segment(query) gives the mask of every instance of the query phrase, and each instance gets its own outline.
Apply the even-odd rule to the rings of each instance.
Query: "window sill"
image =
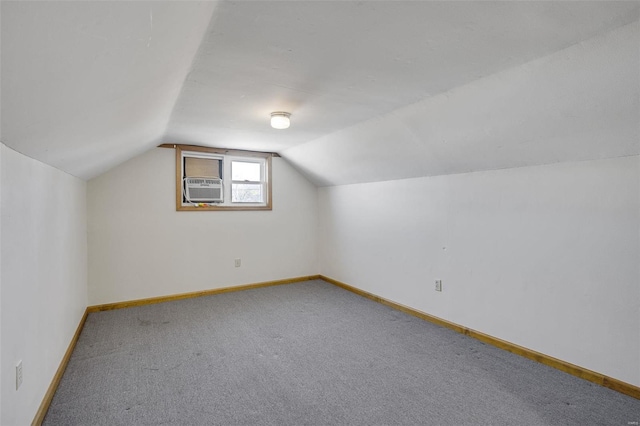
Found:
[[[272,210],[272,206],[268,205],[254,206],[256,205],[248,206],[206,206],[198,207],[189,205],[185,206],[180,205],[175,209],[178,211],[263,211],[267,210],[268,211]]]

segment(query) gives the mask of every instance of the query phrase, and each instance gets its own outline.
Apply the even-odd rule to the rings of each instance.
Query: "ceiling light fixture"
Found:
[[[271,112],[271,126],[276,129],[285,129],[289,128],[290,124],[290,113],[286,112]]]

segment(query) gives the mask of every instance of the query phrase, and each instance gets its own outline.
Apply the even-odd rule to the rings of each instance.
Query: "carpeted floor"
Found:
[[[363,425],[625,425],[640,421],[640,401],[487,345],[473,339],[394,310],[319,280],[307,282],[90,314],[44,422],[48,425]]]

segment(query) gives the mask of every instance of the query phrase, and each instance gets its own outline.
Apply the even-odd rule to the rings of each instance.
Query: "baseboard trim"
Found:
[[[33,426],[40,426],[43,422],[50,405],[60,382],[69,362],[71,356],[76,345],[85,323],[88,315],[88,309],[85,309],[84,313],[66,351],[41,403],[31,424]]]
[[[132,307],[217,294],[247,290],[265,287],[296,283],[306,281],[320,279],[354,293],[408,314],[469,336],[488,344],[549,366],[640,400],[640,387],[607,376],[535,351],[468,328],[384,298],[323,275],[311,275],[300,277],[200,291],[121,302],[90,306],[86,308],[84,313],[49,387],[31,424],[33,426],[41,426],[76,345],[89,313]]]
[[[504,350],[538,362],[575,376],[635,398],[640,400],[640,387],[610,377],[550,356],[518,345],[474,330],[429,314],[392,301],[320,274],[320,279],[354,293],[408,314],[441,326],[448,328]]]
[[[212,295],[253,289],[294,283],[311,280],[320,279],[320,275],[312,275],[310,276],[305,276],[243,285],[219,288],[193,292],[133,300],[113,303],[104,304],[89,306],[87,309],[89,313],[140,306],[151,304],[161,303],[178,300]]]
[[[44,419],[72,354],[85,323],[89,313],[160,303],[177,300],[231,292],[247,290],[265,287],[288,284],[312,280],[320,279],[319,275],[301,276],[300,277],[278,280],[215,289],[157,297],[114,303],[90,306],[86,308],[74,335],[71,341],[34,418],[31,424],[33,426],[40,426]]]

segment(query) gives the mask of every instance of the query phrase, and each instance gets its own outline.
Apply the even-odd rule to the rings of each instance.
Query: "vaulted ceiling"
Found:
[[[374,1],[68,2],[2,1],[1,6],[1,141],[14,149],[80,177],[88,179],[163,142],[278,152],[320,186],[639,154],[639,2],[500,2]],[[284,132],[269,127],[269,113],[282,110],[292,112],[292,127]]]

